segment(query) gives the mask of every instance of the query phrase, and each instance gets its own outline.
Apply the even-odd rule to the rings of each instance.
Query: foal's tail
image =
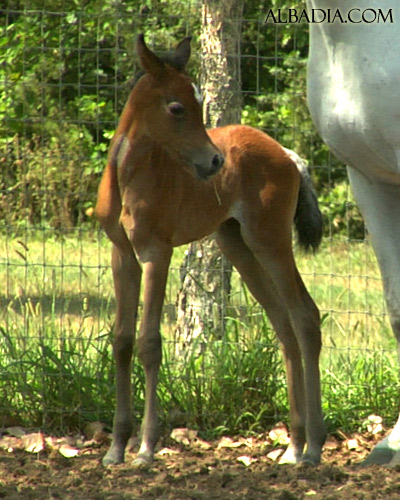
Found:
[[[294,220],[298,242],[301,248],[307,251],[316,251],[321,243],[323,232],[323,220],[321,212],[319,208],[317,197],[314,191],[311,178],[308,171],[306,163],[294,152],[285,148],[287,153],[296,164],[300,173],[300,183],[298,199]]]

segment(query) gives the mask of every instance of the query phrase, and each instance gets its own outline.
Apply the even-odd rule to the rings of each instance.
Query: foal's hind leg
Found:
[[[302,346],[293,329],[293,319],[290,314],[286,302],[282,297],[280,288],[270,274],[266,265],[261,265],[259,261],[243,240],[238,222],[231,220],[222,225],[217,235],[218,242],[222,250],[236,267],[252,293],[266,311],[282,345],[287,375],[290,410],[291,432],[291,444],[282,458],[282,462],[296,463],[302,460],[318,463],[320,459],[321,448],[325,438],[325,429],[322,417],[320,398],[319,375],[318,362],[320,337],[319,332],[319,317],[318,312],[311,299],[302,307],[303,311],[298,313],[304,316],[303,320],[310,323],[309,327],[313,337]],[[292,289],[293,295],[303,294],[301,287],[297,284]],[[302,359],[302,353],[305,360],[306,382],[305,386]],[[304,445],[307,440],[307,453],[303,455]]]
[[[304,385],[304,376],[299,347],[291,326],[288,314],[282,303],[271,279],[259,263],[242,239],[239,224],[234,220],[230,220],[221,226],[217,234],[217,241],[222,251],[237,269],[253,295],[265,310],[280,341],[283,350],[288,384],[288,391],[290,411],[290,426],[291,442],[284,456],[284,462],[295,463],[301,460],[306,440],[305,431],[306,419]]]
[[[278,227],[272,225],[265,228],[265,233],[250,231],[248,225],[245,241],[262,267],[270,277],[282,303],[288,314],[291,326],[300,351],[304,369],[304,387],[306,422],[306,450],[301,461],[313,463],[319,463],[323,444],[326,437],[326,432],[322,414],[319,363],[319,357],[321,349],[321,339],[319,311],[307,291],[296,267],[292,250],[291,231],[285,232],[284,227]],[[271,214],[271,220],[280,220],[276,214]],[[295,394],[295,397],[303,397],[303,394]],[[290,348],[292,340],[286,345]]]

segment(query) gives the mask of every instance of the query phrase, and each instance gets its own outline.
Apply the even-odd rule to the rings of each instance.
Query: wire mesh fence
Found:
[[[110,244],[94,220],[93,211],[98,183],[106,158],[107,147],[130,88],[129,83],[137,68],[133,45],[137,34],[144,31],[152,48],[168,51],[183,35],[193,35],[192,77],[201,82],[201,52],[199,40],[202,18],[200,1],[136,3],[90,2],[82,9],[66,8],[67,2],[53,2],[51,9],[12,1],[1,11],[0,64],[1,167],[0,190],[0,272],[3,284],[0,315],[0,377],[1,381],[0,420],[4,426],[16,421],[54,429],[81,427],[88,420],[111,421],[114,395],[114,371],[111,351],[113,318],[115,306],[109,260]],[[321,310],[324,346],[322,361],[325,411],[335,426],[356,420],[358,413],[384,412],[388,420],[395,415],[397,380],[393,340],[386,315],[379,272],[361,220],[346,183],[344,169],[319,141],[306,109],[305,68],[307,53],[307,25],[279,26],[266,23],[264,12],[248,3],[241,24],[240,52],[231,56],[240,58],[243,101],[242,122],[261,128],[309,161],[325,220],[325,241],[317,256],[298,255],[299,265],[310,291]],[[232,279],[231,300],[224,323],[224,335],[217,339],[207,330],[193,356],[176,357],[174,325],[185,248],[175,252],[167,290],[163,322],[165,364],[161,376],[160,397],[164,421],[174,425],[183,420],[208,428],[239,429],[243,426],[257,430],[269,419],[285,419],[286,406],[284,377],[275,339],[261,310],[255,305],[235,273]],[[143,377],[136,364],[133,375],[137,403],[134,416],[141,414]],[[219,298],[213,296],[214,310],[218,314]]]

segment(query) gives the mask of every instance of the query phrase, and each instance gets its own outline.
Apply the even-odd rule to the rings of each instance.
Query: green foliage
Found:
[[[114,373],[109,346],[109,335],[97,336],[94,330],[84,329],[84,312],[80,330],[72,332],[67,328],[60,332],[57,328],[55,314],[52,320],[44,322],[41,307],[29,301],[23,305],[28,320],[23,337],[13,328],[0,327],[0,354],[2,370],[3,389],[0,404],[0,408],[6,409],[8,415],[13,414],[17,416],[27,425],[33,425],[57,431],[82,427],[85,418],[92,419],[96,409],[103,408],[105,403],[112,406]]]
[[[63,2],[29,2],[23,0],[9,2],[0,39],[0,119],[2,126],[0,134],[1,169],[7,173],[0,178],[0,218],[6,226],[25,223],[49,225],[67,230],[87,219],[87,215],[94,204],[100,176],[105,164],[109,141],[129,91],[129,82],[138,68],[134,52],[134,41],[138,33],[144,32],[150,45],[157,49],[169,47],[199,25],[199,16],[194,14],[193,7],[180,0],[175,1],[173,16],[167,2],[156,2],[147,6],[144,2],[84,1],[76,0],[72,10],[65,11]]]
[[[244,55],[242,77],[244,90],[253,89],[253,93],[245,93],[243,116],[243,122],[263,129],[269,133],[286,146],[296,151],[300,155],[308,157],[310,137],[316,137],[307,108],[306,99],[306,61],[308,50],[308,25],[295,25],[291,24],[277,25],[265,22],[267,11],[266,6],[250,5],[246,1],[246,10],[250,17],[252,12],[258,12],[258,19],[259,29],[255,29],[255,23],[251,21],[245,24],[243,32],[243,51]],[[296,4],[274,0],[267,6],[275,11],[279,8],[284,10],[290,8],[305,8],[301,1]],[[257,53],[257,58],[250,57]]]
[[[38,226],[48,224],[64,231],[71,230],[77,222],[87,218],[84,211],[91,207],[98,180],[97,173],[103,169],[103,161],[99,160],[100,147],[95,145],[90,133],[83,127],[76,125],[70,125],[67,132],[61,124],[57,133],[43,143],[41,137],[37,135],[32,136],[29,142],[17,135],[13,137],[12,142],[7,142],[4,149],[6,155],[3,162],[4,172],[0,180],[0,184],[3,194],[0,198],[0,217],[7,228],[28,223]]]
[[[321,210],[325,221],[325,226],[329,231],[331,235],[338,233],[346,235],[352,240],[363,240],[365,237],[365,229],[363,219],[350,191],[347,182],[335,183],[331,189],[323,189],[319,198]]]
[[[383,351],[366,350],[361,353],[352,353],[337,349],[333,357],[333,362],[329,368],[322,371],[322,393],[325,417],[330,429],[358,430],[362,431],[362,423],[369,415],[373,414],[382,416],[386,422],[394,422],[398,413],[398,396],[400,388],[398,374],[398,363],[396,358]],[[342,412],[338,412],[338,408],[342,408]]]
[[[165,360],[160,379],[160,397],[165,409],[176,408],[185,418],[185,425],[199,429],[215,436],[225,433],[252,432],[261,432],[276,420],[276,415],[287,414],[286,387],[281,358],[274,334],[261,314],[257,314],[257,326],[252,327],[252,321],[242,322],[235,318],[227,318],[227,329],[223,340],[212,340],[205,344],[199,340],[195,341],[187,349],[168,342],[165,351]],[[212,339],[211,333],[205,337]]]

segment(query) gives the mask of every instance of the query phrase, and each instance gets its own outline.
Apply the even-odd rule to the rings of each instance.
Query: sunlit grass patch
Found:
[[[0,237],[0,276],[4,285],[1,297],[0,326],[0,372],[5,389],[0,396],[0,417],[15,415],[25,423],[59,430],[80,427],[87,420],[100,419],[111,425],[114,402],[114,366],[111,347],[115,305],[110,267],[110,243],[102,233],[79,231],[72,235],[60,237],[48,230]],[[164,357],[159,386],[160,412],[163,426],[186,425],[195,427],[210,435],[238,432],[260,432],[278,420],[287,420],[286,382],[279,347],[265,315],[251,297],[236,272],[232,278],[232,294],[224,337],[217,339],[209,331],[185,350],[175,342],[174,325],[176,298],[180,285],[180,269],[185,249],[181,248],[174,252],[168,284],[163,319]],[[298,264],[308,288],[321,311],[324,349],[321,358],[321,366],[324,409],[330,428],[358,429],[361,418],[377,412],[391,422],[397,412],[398,377],[393,337],[389,327],[382,296],[382,286],[375,258],[368,244],[342,241],[327,241],[315,256],[297,254]],[[138,428],[143,406],[143,372],[135,361],[133,372],[134,398],[134,419]]]

